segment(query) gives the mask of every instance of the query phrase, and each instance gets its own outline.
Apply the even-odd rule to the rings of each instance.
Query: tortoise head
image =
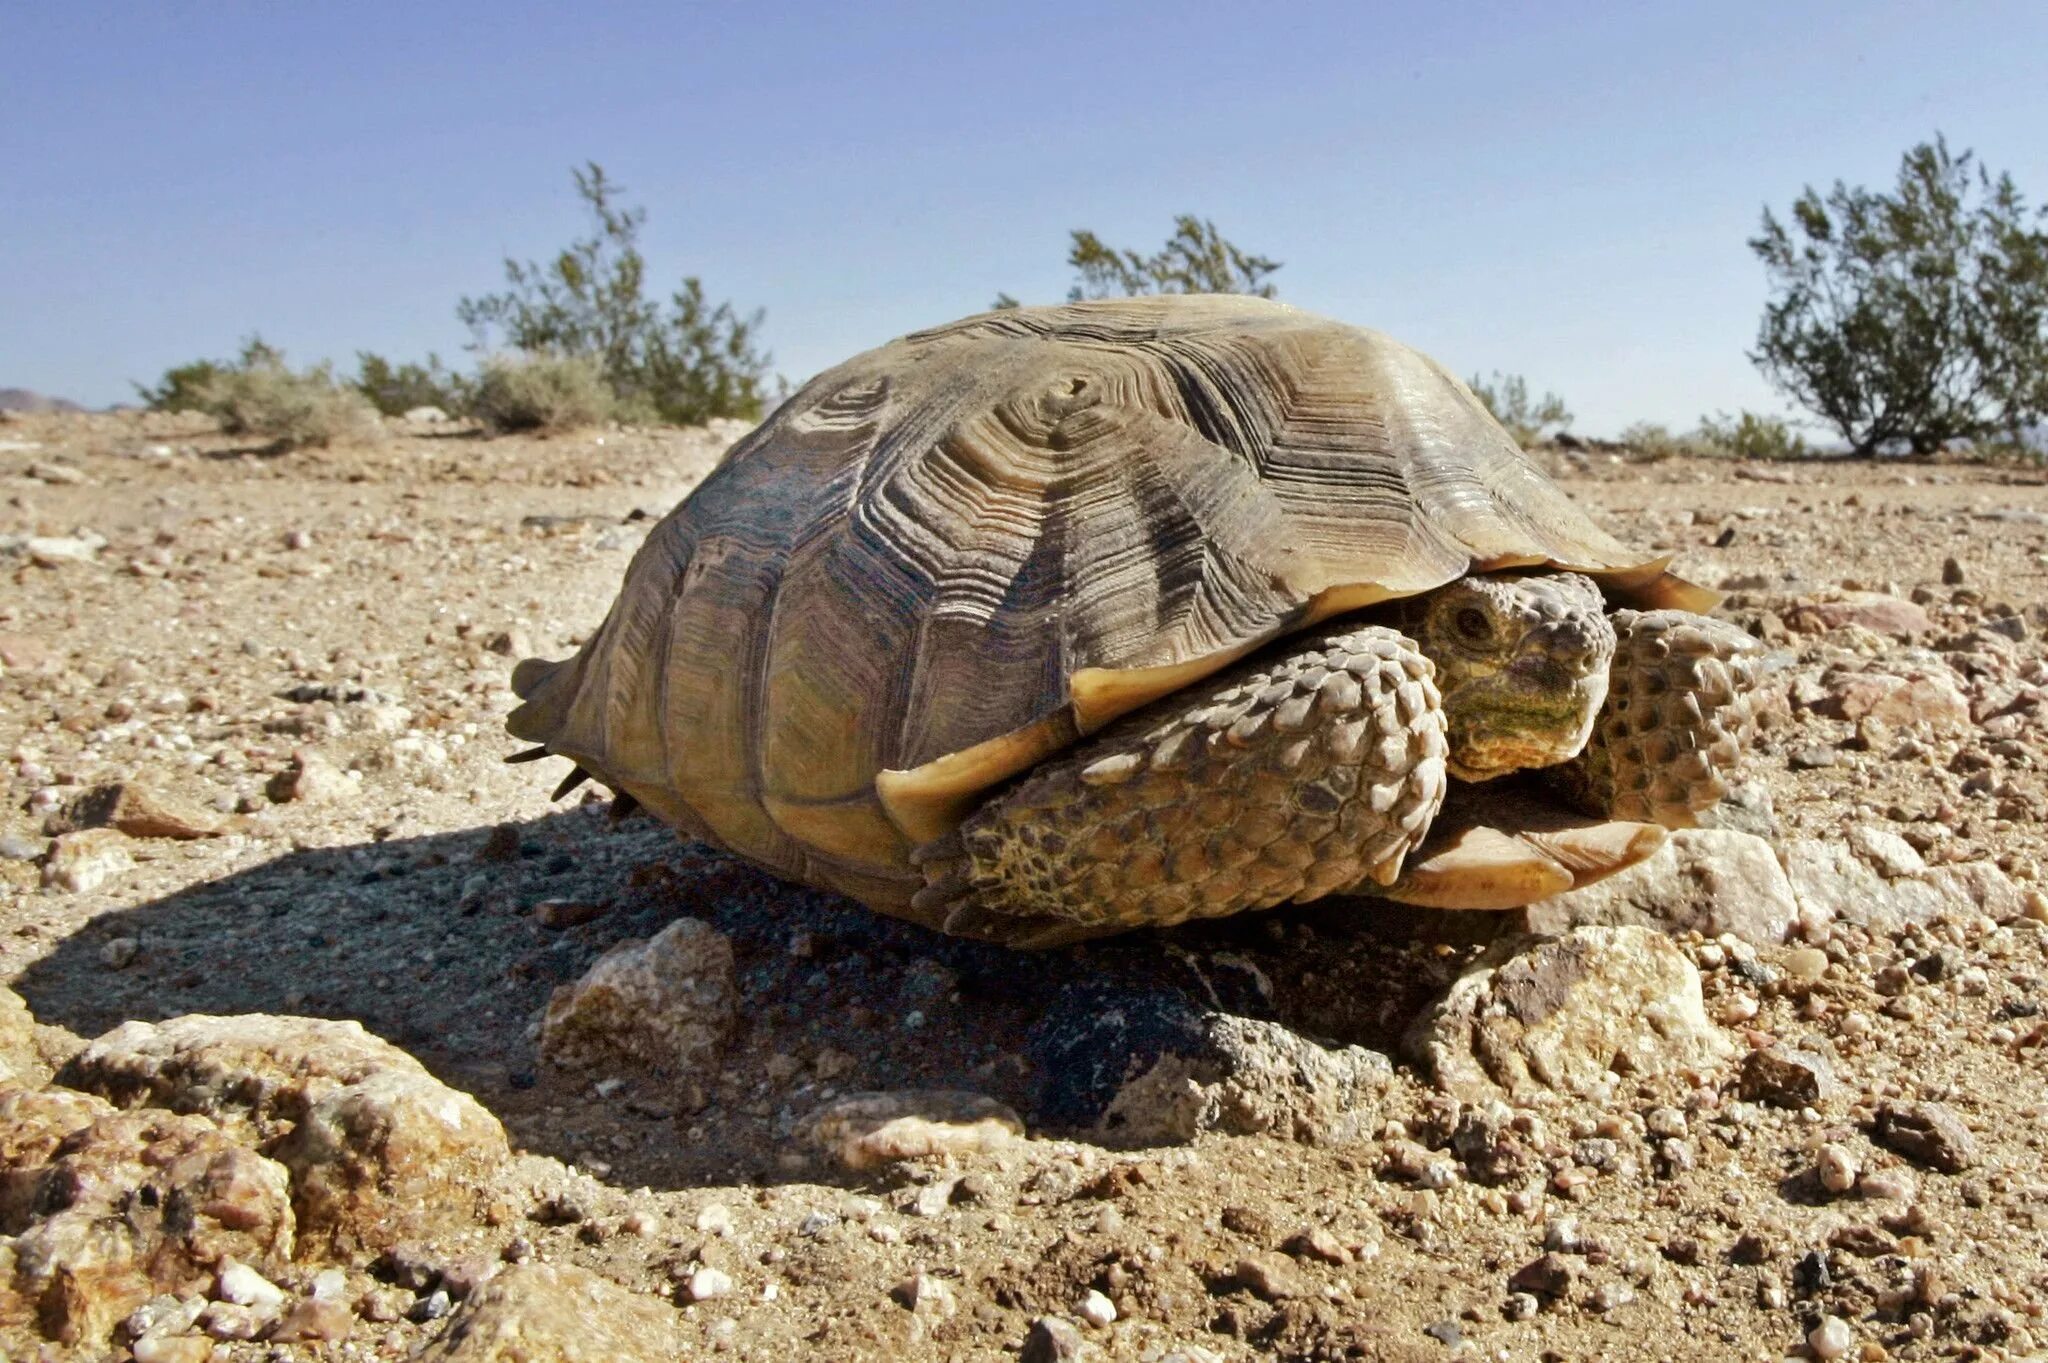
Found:
[[[1588,577],[1568,572],[1507,572],[1464,577],[1407,604],[1401,625],[1434,663],[1446,721],[1449,773],[1466,781],[1484,781],[1522,769],[1550,766],[1574,757],[1583,747],[1608,690],[1608,670],[1616,649],[1616,634],[1605,614],[1600,590]]]

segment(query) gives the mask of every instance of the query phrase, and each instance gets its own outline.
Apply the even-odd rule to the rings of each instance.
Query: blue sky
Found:
[[[1510,370],[1561,393],[1593,435],[1645,418],[1687,426],[1704,411],[1777,405],[1746,359],[1765,291],[1745,243],[1765,202],[1783,206],[1808,182],[1889,183],[1902,150],[1940,130],[2048,198],[2048,4],[1067,4],[768,4],[292,3],[0,0],[0,383],[106,404],[182,360],[229,353],[254,330],[303,361],[357,352],[465,359],[455,299],[499,286],[503,256],[545,256],[583,230],[569,167],[598,159],[650,214],[643,244],[658,283],[697,273],[711,296],[766,310],[765,340],[792,381],[908,330],[981,309],[1001,289],[1035,302],[1064,296],[1067,231],[1088,226],[1114,244],[1154,248],[1182,210],[1207,215],[1237,243],[1286,263],[1274,279],[1286,301],[1393,333],[1463,373]]]

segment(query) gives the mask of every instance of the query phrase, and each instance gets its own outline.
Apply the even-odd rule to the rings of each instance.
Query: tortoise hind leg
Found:
[[[1445,788],[1445,737],[1430,663],[1396,630],[1367,626],[1289,642],[1286,654],[1262,656],[1117,723],[980,806],[956,831],[913,854],[928,881],[915,903],[953,931],[1031,945],[1309,900],[1365,882],[1390,883],[1438,810]]]
[[[1582,754],[1552,771],[1558,787],[1580,808],[1610,818],[1651,821],[1672,829],[1696,825],[1699,814],[1726,795],[1732,775],[1755,733],[1755,701],[1761,674],[1761,645],[1747,633],[1729,623],[1678,610],[1614,612],[1618,646],[1610,671],[1609,695]]]

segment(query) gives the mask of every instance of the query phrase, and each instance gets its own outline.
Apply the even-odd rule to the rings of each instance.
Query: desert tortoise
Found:
[[[588,773],[677,827],[789,876],[937,928],[1028,946],[1356,891],[1451,907],[1514,907],[1632,863],[1720,795],[1750,725],[1750,636],[1698,614],[1718,599],[1613,539],[1570,504],[1456,377],[1392,339],[1255,297],[1184,295],[998,311],[902,338],[816,377],[737,446],[640,548],[605,623],[570,660],[522,662],[509,729]],[[1450,785],[1551,767],[1554,796],[1440,811]]]

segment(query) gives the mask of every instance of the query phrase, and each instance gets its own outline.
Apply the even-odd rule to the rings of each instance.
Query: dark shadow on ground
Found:
[[[874,914],[842,898],[789,885],[640,818],[613,822],[592,804],[522,824],[301,851],[91,922],[26,971],[16,985],[39,1018],[91,1037],[125,1021],[191,1014],[264,1012],[359,1020],[498,1112],[519,1145],[608,1172],[622,1186],[779,1181],[793,1123],[836,1091],[929,1087],[974,1089],[1010,1103],[1040,1125],[1071,1120],[1108,1096],[1130,1057],[1101,1054],[1085,1074],[1071,1064],[1079,1036],[1085,1052],[1106,1008],[1132,1014],[1132,1030],[1107,1033],[1109,1049],[1133,1044],[1161,999],[1284,1022],[1309,1036],[1392,1051],[1407,1024],[1502,923],[1496,914],[1439,914],[1359,899],[1028,954],[944,936]],[[742,1019],[718,1073],[568,1072],[538,1061],[533,1027],[549,995],[619,940],[648,937],[685,914],[708,920],[733,940]],[[590,921],[558,930],[542,926],[534,907],[547,899],[598,907]],[[116,936],[140,941],[134,964],[110,970],[101,951]]]

